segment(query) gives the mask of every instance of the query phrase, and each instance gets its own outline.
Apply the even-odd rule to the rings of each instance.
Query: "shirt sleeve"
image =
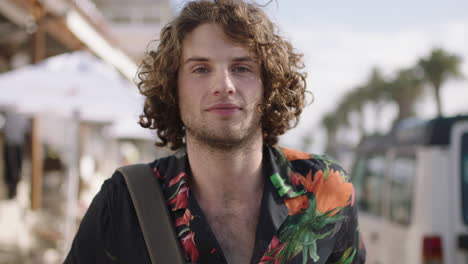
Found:
[[[360,233],[358,222],[358,213],[357,205],[353,204],[348,206],[344,211],[346,216],[338,236],[337,242],[334,250],[330,258],[328,263],[341,264],[364,264],[366,259],[366,251]]]
[[[116,263],[117,259],[112,246],[112,242],[113,230],[111,212],[109,202],[110,184],[108,179],[102,186],[101,189],[94,198],[91,204],[83,218],[74,239],[70,250],[64,262],[67,264],[71,263],[75,264],[82,263]]]

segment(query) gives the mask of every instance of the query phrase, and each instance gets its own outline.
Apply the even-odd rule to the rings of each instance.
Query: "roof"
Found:
[[[450,144],[450,136],[452,128],[457,122],[464,121],[468,121],[468,115],[460,115],[452,117],[440,117],[426,121],[422,121],[411,123],[399,123],[393,133],[393,140],[395,144],[400,145],[446,145]]]
[[[457,122],[468,121],[468,115],[458,115],[453,117],[440,117],[429,120],[409,119],[398,123],[392,132],[386,135],[374,135],[366,138],[358,145],[358,152],[372,154],[385,152],[389,148],[395,146],[413,146],[417,145],[432,146],[438,145],[439,146],[449,145],[451,140],[450,136],[452,128]]]

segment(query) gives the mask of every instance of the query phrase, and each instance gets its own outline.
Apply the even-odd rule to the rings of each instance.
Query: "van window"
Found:
[[[397,156],[391,163],[389,170],[390,194],[390,206],[389,216],[391,221],[406,225],[410,223],[412,206],[414,181],[416,170],[415,169],[416,164],[414,156]]]
[[[460,168],[462,183],[462,208],[464,221],[465,225],[468,225],[468,133],[464,133],[462,136],[461,157],[460,161],[461,168]]]
[[[359,209],[364,212],[378,216],[382,216],[382,199],[384,178],[385,158],[382,154],[370,157],[362,157],[358,159],[354,166],[352,176],[352,181],[355,187]]]

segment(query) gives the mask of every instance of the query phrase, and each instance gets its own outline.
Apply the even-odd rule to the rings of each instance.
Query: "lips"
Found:
[[[239,110],[242,108],[238,105],[234,104],[216,104],[211,106],[210,106],[205,110],[210,111],[227,110]]]
[[[237,113],[242,109],[239,105],[233,104],[228,104],[224,103],[222,104],[215,104],[210,106],[205,110],[209,113],[214,114],[217,116],[225,117],[229,117],[236,114]]]

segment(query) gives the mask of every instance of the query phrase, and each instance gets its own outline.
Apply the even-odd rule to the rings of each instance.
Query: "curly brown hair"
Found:
[[[207,23],[215,23],[222,26],[226,35],[234,41],[243,45],[260,60],[261,68],[261,75],[264,87],[264,98],[260,108],[262,115],[262,126],[264,142],[271,145],[276,144],[279,136],[285,133],[289,129],[296,126],[305,103],[306,79],[306,73],[301,70],[305,67],[302,61],[302,54],[295,52],[290,42],[280,37],[276,26],[258,6],[238,0],[201,0],[190,2],[186,4],[179,15],[162,29],[158,46],[156,50],[150,50],[146,53],[138,72],[138,90],[146,97],[143,112],[140,116],[140,125],[145,128],[156,129],[161,142],[156,142],[157,146],[169,146],[174,150],[184,145],[185,128],[181,120],[178,104],[177,83],[177,76],[180,62],[182,43],[186,35],[200,25]]]

